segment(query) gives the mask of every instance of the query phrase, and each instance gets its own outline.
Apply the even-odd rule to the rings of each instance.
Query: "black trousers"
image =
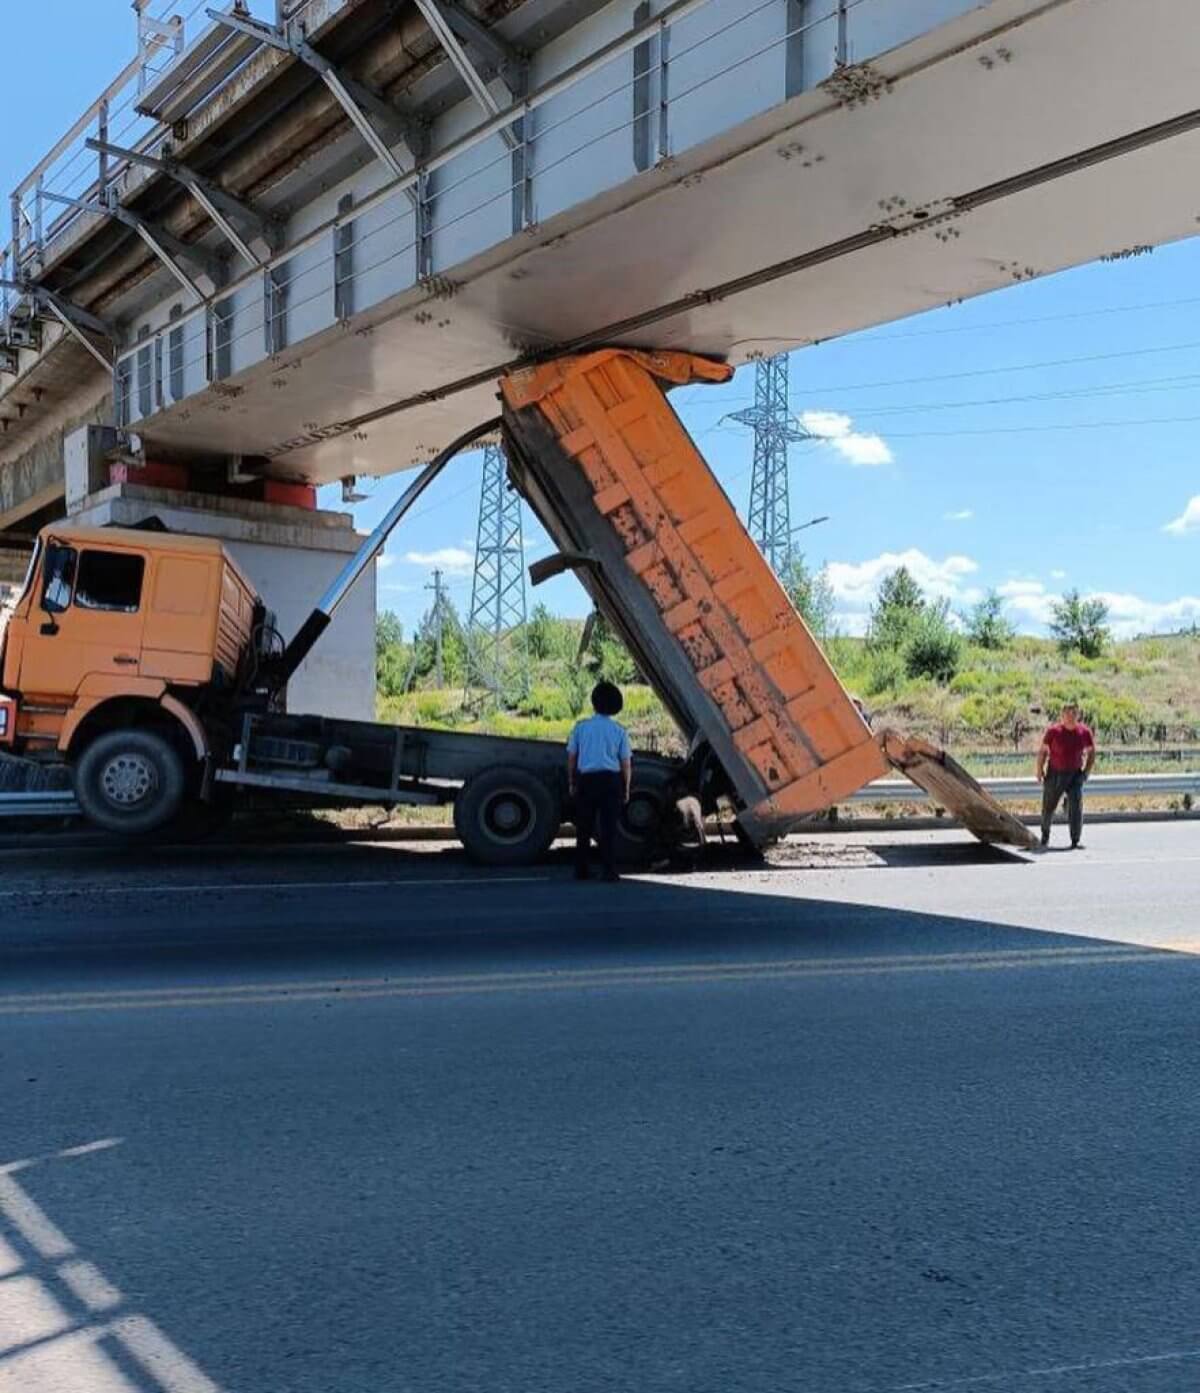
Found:
[[[1082,834],[1084,777],[1082,771],[1058,771],[1047,769],[1044,781],[1041,826],[1043,839],[1049,838],[1052,819],[1065,796],[1067,803],[1071,843],[1079,842]]]
[[[615,862],[617,827],[623,803],[623,779],[621,773],[602,771],[578,774],[574,807],[574,817],[576,829],[576,870],[587,870],[591,839],[595,835],[605,873],[616,872]]]

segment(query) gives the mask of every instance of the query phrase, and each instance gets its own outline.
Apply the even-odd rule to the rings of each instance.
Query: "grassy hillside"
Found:
[[[1000,652],[967,647],[957,674],[947,683],[907,678],[896,664],[883,661],[860,639],[832,638],[827,645],[829,656],[846,686],[864,701],[876,724],[891,724],[959,750],[1033,749],[1045,722],[1067,700],[1077,700],[1103,745],[1200,744],[1200,635],[1142,638],[1116,645],[1098,659],[1063,654],[1052,641],[1020,636]],[[679,749],[677,731],[651,690],[633,681],[623,654],[601,646],[592,656],[593,668],[581,670],[574,661],[581,626],[555,619],[561,631],[535,662],[533,688],[518,712],[479,716],[464,699],[462,687],[379,697],[379,718],[402,724],[464,728],[553,740],[564,739],[586,699],[595,666],[626,685],[626,721],[638,745],[667,752]]]

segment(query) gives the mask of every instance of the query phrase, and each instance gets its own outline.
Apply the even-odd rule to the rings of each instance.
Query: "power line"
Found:
[[[855,341],[855,347],[862,343],[872,344],[917,338],[992,331],[998,329],[1072,321],[1087,318],[1164,309],[1172,309],[1200,304],[1200,296],[1104,307],[1058,314],[990,321],[974,325],[965,325],[877,335],[872,328],[851,331],[834,339],[822,340],[812,346],[822,346],[826,343]],[[738,342],[769,343],[773,342],[804,343],[808,338],[808,333],[799,333],[795,335],[759,337]],[[937,313],[936,308],[923,313]]]
[[[1131,418],[1122,420],[1075,422],[1021,426],[994,426],[945,431],[888,432],[889,438],[896,439],[967,436],[1018,433],[1036,433],[1070,430],[1105,430],[1122,428],[1195,423],[1200,421],[1199,415],[1162,418]]]
[[[889,406],[877,406],[855,410],[854,419],[885,415],[896,415],[928,411],[961,409],[1032,402],[1051,402],[1100,397],[1113,397],[1163,391],[1191,390],[1200,384],[1200,374],[1188,374],[1183,376],[1099,384],[1093,387],[1066,389],[1053,392],[1011,395],[999,397],[968,399],[956,402],[928,402]]]
[[[833,394],[895,386],[919,385],[925,383],[956,380],[1013,372],[1019,372],[1144,356],[1159,353],[1181,352],[1200,349],[1200,341],[1190,341],[1185,343],[1119,351],[988,368],[974,369],[948,374],[924,375],[901,379],[893,379],[874,382],[837,385],[818,385],[810,389],[813,396],[822,393]]]

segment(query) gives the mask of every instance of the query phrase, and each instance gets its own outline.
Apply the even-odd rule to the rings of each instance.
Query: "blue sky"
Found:
[[[1041,633],[1051,598],[1071,586],[1107,596],[1119,634],[1180,627],[1200,618],[1200,472],[1196,444],[1200,413],[1200,241],[1188,241],[1130,261],[1092,265],[791,355],[792,409],[824,442],[794,446],[790,473],[793,522],[825,514],[831,519],[803,536],[811,562],[828,563],[845,631],[859,632],[880,576],[903,558],[930,592],[965,606],[985,587],[999,587],[1022,629]],[[477,466],[469,457],[451,467],[429,496],[413,529],[394,538],[380,582],[381,603],[412,623],[425,607],[423,590],[434,556],[441,552],[457,604],[469,603]],[[675,395],[681,414],[738,508],[745,510],[750,484],[751,435],[725,416],[745,405],[753,392],[753,367],[722,388],[690,388]],[[572,581],[546,587],[551,608],[581,614],[587,602]],[[399,486],[393,480],[378,482],[359,519],[368,524]],[[536,547],[543,535],[531,525],[528,541]]]
[[[823,441],[792,448],[792,520],[827,514],[831,520],[803,535],[811,562],[829,564],[843,629],[859,632],[879,577],[903,558],[929,591],[962,606],[989,585],[1002,589],[1021,628],[1041,632],[1051,597],[1071,586],[1107,597],[1119,634],[1174,628],[1200,620],[1200,327],[1200,239],[1124,261],[1093,265],[795,353],[791,360],[792,408]],[[55,53],[54,64],[9,63],[0,180],[10,190],[132,55],[135,23],[127,0],[58,0],[49,6],[16,6],[4,19],[10,53]],[[440,557],[457,606],[467,609],[478,500],[478,460],[467,456],[450,467],[388,547],[379,600],[412,626],[429,602],[424,587]],[[744,369],[727,388],[689,388],[675,397],[681,413],[737,506],[744,510],[749,488],[751,433],[723,417],[745,405],[753,390],[752,369]],[[354,510],[360,527],[369,527],[406,481],[402,476],[364,483],[371,496]],[[583,614],[587,599],[568,576],[533,594],[561,613]],[[526,538],[533,557],[550,550],[531,519]],[[341,506],[335,490],[321,502]]]

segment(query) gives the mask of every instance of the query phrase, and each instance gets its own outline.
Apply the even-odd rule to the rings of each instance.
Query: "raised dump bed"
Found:
[[[760,845],[889,771],[889,762],[666,398],[667,386],[729,380],[730,368],[693,355],[613,349],[567,358],[512,374],[502,381],[505,441],[513,477],[561,551],[543,573],[571,566],[691,740],[709,744],[733,789],[743,830]]]

